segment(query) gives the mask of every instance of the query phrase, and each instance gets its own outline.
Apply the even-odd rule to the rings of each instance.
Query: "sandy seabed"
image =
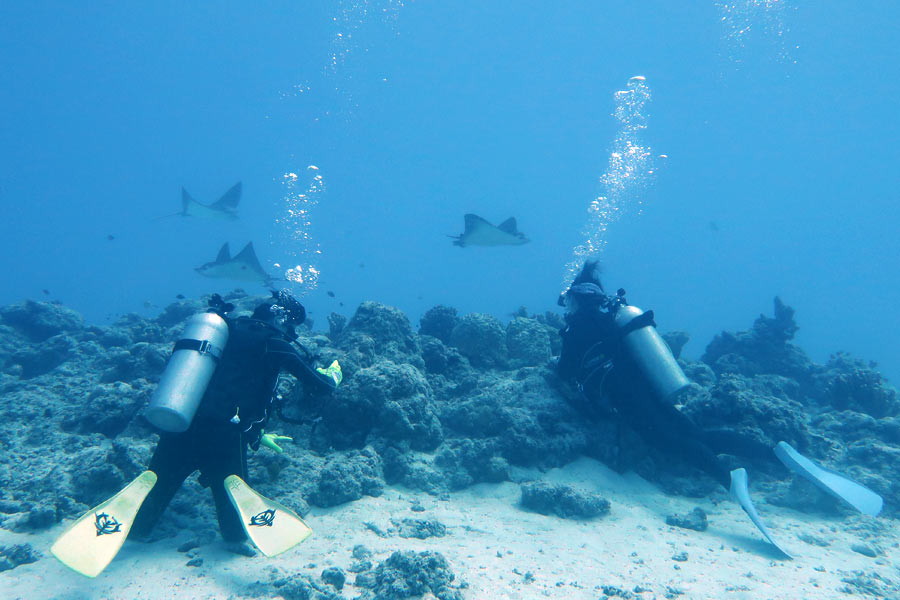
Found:
[[[475,600],[548,598],[596,600],[615,593],[647,600],[656,598],[748,600],[826,598],[900,598],[900,554],[897,521],[881,518],[874,528],[869,517],[824,518],[770,505],[755,497],[757,507],[776,538],[794,557],[785,561],[760,536],[738,505],[723,495],[699,500],[667,496],[635,474],[619,475],[594,460],[583,459],[546,473],[519,473],[554,483],[564,483],[603,494],[612,504],[610,515],[590,521],[573,521],[528,512],[518,507],[520,489],[517,483],[480,484],[441,499],[396,487],[387,487],[384,494],[328,509],[313,509],[306,519],[315,534],[299,547],[273,559],[229,554],[218,541],[195,549],[190,555],[204,559],[200,567],[187,566],[188,557],[175,549],[192,533],[147,544],[128,543],[105,572],[92,581],[66,569],[47,550],[66,525],[36,535],[16,534],[0,530],[0,544],[29,543],[44,556],[39,561],[0,573],[0,598],[25,600],[278,598],[277,589],[254,584],[297,573],[317,578],[327,566],[350,567],[354,545],[363,544],[373,553],[372,562],[383,560],[397,549],[432,550],[442,553],[452,566],[465,598]],[[394,521],[409,517],[436,519],[447,526],[447,536],[422,540],[379,536],[367,523],[387,532]],[[666,515],[691,511],[697,505],[709,514],[709,529],[699,532],[667,526]],[[875,558],[856,552],[850,547],[864,542],[881,550]],[[364,590],[353,587],[354,575],[350,572],[342,593],[350,600]],[[876,579],[874,589],[846,582]],[[426,510],[410,512],[414,500]]]

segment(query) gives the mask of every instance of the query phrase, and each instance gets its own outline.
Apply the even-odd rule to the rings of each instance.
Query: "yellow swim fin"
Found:
[[[239,514],[246,533],[257,548],[267,557],[272,557],[287,551],[306,539],[313,532],[297,514],[286,507],[257,493],[237,475],[230,475],[225,480],[225,489],[232,503]]]
[[[86,513],[75,522],[68,530],[59,537],[50,549],[51,553],[64,564],[75,571],[88,577],[95,577],[104,570],[116,555],[127,537],[136,515],[147,495],[156,483],[157,475],[151,471],[145,471],[117,494]]]

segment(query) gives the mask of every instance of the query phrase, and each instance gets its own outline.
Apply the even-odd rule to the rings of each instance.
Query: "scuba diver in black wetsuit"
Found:
[[[165,375],[156,394],[169,397],[149,407],[146,417],[164,430],[147,469],[157,474],[158,481],[146,498],[132,525],[131,534],[140,537],[147,536],[187,476],[199,469],[201,483],[212,490],[222,537],[229,542],[241,542],[247,539],[245,529],[223,483],[229,475],[247,477],[246,452],[248,445],[256,451],[261,443],[280,451],[270,435],[263,432],[274,404],[277,400],[275,389],[281,372],[288,372],[302,383],[306,395],[317,396],[330,394],[341,380],[340,368],[335,361],[328,369],[315,369],[309,356],[302,356],[292,342],[297,337],[294,328],[305,320],[305,308],[285,291],[273,294],[273,299],[259,305],[251,317],[230,318],[227,314],[233,307],[214,294],[205,317],[212,315],[219,317],[227,329],[227,341],[192,420],[186,417],[180,407],[173,409]],[[181,340],[176,346],[176,353],[181,349],[197,354],[192,341]],[[180,380],[190,373],[174,372],[174,386],[184,385]],[[190,420],[187,430],[180,431],[185,425]]]
[[[600,280],[597,261],[587,261],[567,291],[560,296],[558,303],[566,308],[566,327],[561,331],[562,349],[557,365],[560,378],[577,386],[580,408],[589,413],[612,413],[634,430],[651,446],[677,456],[708,474],[728,490],[764,536],[785,556],[790,557],[773,539],[757,513],[750,498],[746,470],[741,468],[730,470],[716,454],[723,453],[771,460],[770,450],[791,471],[807,479],[827,493],[849,504],[862,513],[875,516],[882,510],[883,499],[875,492],[837,472],[819,466],[782,441],[773,449],[731,431],[704,431],[676,408],[677,400],[690,383],[655,328],[652,311],[645,312],[627,303],[622,288],[614,296],[606,295]]]
[[[718,452],[769,457],[768,447],[720,431],[715,436],[705,432],[675,407],[678,397],[690,384],[668,347],[656,331],[652,311],[644,312],[626,302],[624,290],[619,289],[615,296],[606,295],[599,278],[597,261],[588,261],[558,303],[566,308],[566,326],[561,332],[562,348],[557,367],[561,379],[576,385],[584,408],[594,412],[602,411],[611,412],[640,435],[651,446],[677,456],[711,476],[734,496],[768,540],[778,547],[756,514],[749,496],[745,469],[730,470],[709,444],[714,443]]]
[[[331,393],[342,381],[341,367],[336,360],[326,368],[319,368],[292,343],[297,337],[294,327],[305,321],[305,308],[286,291],[273,292],[273,298],[259,305],[251,316],[233,318],[227,314],[235,308],[214,294],[208,311],[193,316],[186,325],[182,339],[178,340],[144,416],[162,432],[148,469],[117,494],[81,516],[51,547],[51,553],[67,566],[88,577],[96,577],[111,562],[128,536],[146,537],[186,478],[199,469],[201,483],[212,490],[221,532],[231,551],[254,554],[244,543],[248,537],[265,556],[276,556],[303,541],[311,532],[302,519],[286,507],[255,492],[244,481],[247,475],[246,448],[258,449],[261,444],[281,453],[276,441],[288,438],[264,432],[272,408],[281,416],[280,397],[275,393],[281,371],[289,372],[301,382],[306,396],[323,396]]]
[[[730,470],[717,454],[721,453],[769,460],[771,451],[791,471],[809,480],[825,492],[849,504],[862,513],[874,516],[881,511],[884,500],[875,492],[839,473],[821,467],[798,452],[785,442],[779,442],[773,449],[731,431],[704,431],[675,407],[677,400],[690,384],[665,342],[657,333],[652,311],[645,312],[625,301],[625,290],[620,289],[614,296],[606,294],[601,283],[597,261],[587,261],[567,291],[559,297],[559,305],[566,307],[566,326],[560,333],[563,343],[556,369],[561,379],[577,386],[580,408],[589,413],[613,413],[636,432],[651,446],[678,457],[706,473],[722,485],[741,506],[762,534],[784,555],[790,557],[774,540],[758,515],[750,497],[745,468]]]
[[[689,381],[656,331],[652,311],[643,312],[627,303],[622,289],[614,296],[606,296],[597,273],[597,263],[589,261],[559,302],[568,309],[565,317],[567,325],[561,332],[563,343],[557,370],[562,379],[576,384],[584,408],[589,411],[610,410],[651,445],[663,451],[672,453],[708,474],[726,489],[731,487],[730,470],[712,448],[720,452],[768,459],[772,457],[769,447],[725,432],[705,432],[675,407],[676,399],[689,385]]]

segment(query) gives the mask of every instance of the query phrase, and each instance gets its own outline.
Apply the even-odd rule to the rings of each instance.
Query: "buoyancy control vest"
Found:
[[[224,353],[218,369],[211,380],[197,412],[197,418],[221,424],[230,423],[249,433],[251,428],[259,429],[265,424],[280,371],[279,361],[268,353],[268,342],[273,338],[283,338],[283,332],[270,323],[247,317],[241,317],[229,320],[230,334],[229,344]]]
[[[563,332],[563,351],[560,361],[560,375],[575,378],[582,393],[597,401],[611,393],[608,384],[627,385],[626,381],[638,377],[642,388],[646,388],[658,401],[670,402],[674,396],[690,383],[667,346],[656,330],[652,311],[645,311],[622,302],[612,306],[609,312],[598,310],[567,318],[569,325]]]

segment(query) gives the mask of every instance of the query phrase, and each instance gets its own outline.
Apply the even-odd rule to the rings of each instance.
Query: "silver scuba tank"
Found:
[[[162,430],[170,432],[182,432],[188,429],[220,359],[229,336],[228,325],[221,315],[212,312],[203,312],[191,317],[184,329],[183,336],[176,344],[165,370],[145,412],[148,421]]]
[[[621,329],[629,329],[622,339],[625,351],[634,362],[659,399],[666,401],[690,383],[665,342],[657,332],[649,318],[646,323],[632,322],[646,313],[640,309],[630,305],[620,305],[615,316],[616,325]]]

